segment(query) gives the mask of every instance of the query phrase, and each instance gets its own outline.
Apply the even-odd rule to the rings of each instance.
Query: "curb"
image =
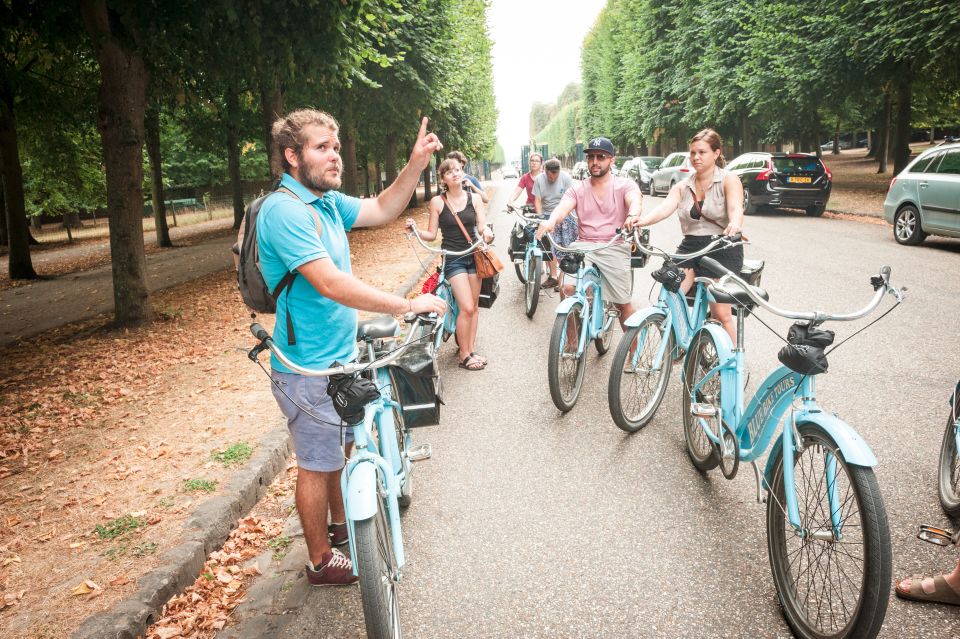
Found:
[[[239,520],[257,503],[273,480],[284,468],[292,448],[285,419],[283,424],[275,428],[262,437],[250,462],[230,479],[224,494],[205,501],[197,507],[184,523],[186,540],[165,553],[162,557],[164,564],[137,579],[138,591],[109,610],[89,616],[72,635],[72,639],[135,639],[145,635],[147,627],[153,624],[167,602],[194,582],[209,554],[221,547]],[[405,298],[433,264],[421,265],[394,294]]]
[[[112,610],[99,613],[87,618],[73,635],[72,639],[133,639],[144,636],[147,627],[153,623],[167,601],[193,583],[200,572],[208,555],[221,547],[238,520],[256,504],[272,481],[285,467],[291,448],[286,423],[270,431],[260,439],[256,452],[247,465],[236,473],[227,484],[225,493],[204,502],[197,507],[184,524],[186,541],[166,552],[162,557],[164,564],[138,579],[139,590],[130,597],[119,602]]]

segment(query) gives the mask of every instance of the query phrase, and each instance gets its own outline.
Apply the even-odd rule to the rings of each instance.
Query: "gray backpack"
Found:
[[[247,206],[238,235],[238,239],[231,250],[240,257],[237,264],[237,278],[239,290],[244,303],[255,313],[276,314],[277,301],[285,290],[289,290],[298,274],[295,270],[287,272],[273,290],[268,287],[263,277],[259,263],[257,236],[257,217],[266,199],[279,190],[296,197],[292,191],[282,187],[275,191],[258,197]],[[288,346],[296,343],[292,322],[292,314],[288,301],[287,326]],[[314,210],[310,207],[318,226],[318,234],[320,229],[319,220]]]

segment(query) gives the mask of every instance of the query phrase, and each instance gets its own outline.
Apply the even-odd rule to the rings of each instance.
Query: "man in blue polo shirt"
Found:
[[[285,170],[279,191],[264,202],[257,219],[257,232],[260,267],[267,285],[272,291],[287,272],[298,272],[291,286],[279,296],[274,337],[295,364],[311,368],[324,368],[356,358],[357,310],[394,314],[410,312],[445,312],[445,303],[431,294],[409,300],[371,287],[352,276],[347,232],[353,227],[376,226],[392,221],[404,210],[432,154],[443,148],[435,134],[426,132],[427,121],[424,117],[408,163],[391,186],[377,197],[363,200],[337,192],[341,185],[342,164],[337,122],[328,113],[304,108],[274,122],[272,133]],[[354,583],[351,560],[334,547],[348,542],[340,480],[344,459],[340,443],[340,420],[327,393],[328,379],[294,374],[273,358],[274,395],[288,422],[298,462],[296,504],[308,549],[307,578],[312,585],[339,585]],[[346,430],[348,451],[353,432]],[[318,420],[300,408],[307,408]]]

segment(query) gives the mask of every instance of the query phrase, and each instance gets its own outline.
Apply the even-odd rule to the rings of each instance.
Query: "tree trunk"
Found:
[[[396,134],[392,133],[386,136],[385,145],[385,155],[384,160],[386,175],[386,180],[385,187],[391,185],[396,180],[397,174],[397,162],[398,146]]]
[[[280,177],[283,171],[281,159],[273,141],[272,128],[275,121],[283,116],[283,94],[281,76],[275,73],[270,75],[269,79],[261,83],[261,109],[264,126],[266,149],[269,161],[271,176],[276,179]]]
[[[423,173],[424,191],[424,201],[429,202],[432,197],[431,182],[430,166],[429,165],[424,169]]]
[[[10,279],[36,279],[37,275],[33,267],[29,248],[31,237],[26,216],[22,172],[18,146],[13,91],[4,78],[0,83],[0,171],[2,171],[2,187],[4,195],[6,234],[8,238],[8,270]]]
[[[156,234],[156,246],[161,247],[172,247],[166,218],[165,199],[162,178],[162,164],[160,139],[159,106],[152,105],[146,110],[145,123],[145,140],[151,173],[151,192]]]
[[[866,157],[870,158],[875,157],[876,153],[876,144],[877,136],[873,131],[869,130],[867,132],[867,145],[868,151]]]
[[[784,143],[782,138],[778,138],[776,141],[774,146],[775,152],[779,153],[783,152]]]
[[[143,236],[143,199],[142,195],[144,128],[148,74],[142,57],[133,47],[137,34],[116,14],[108,14],[106,0],[81,0],[80,7],[86,29],[91,37],[100,69],[101,84],[99,88],[97,125],[102,139],[105,167],[116,324],[123,326],[140,324],[150,319],[149,296],[145,278],[146,266]]]
[[[0,246],[4,247],[8,247],[9,237],[7,227],[6,210],[3,183],[2,174],[2,152],[0,152]]]
[[[340,129],[341,137],[341,153],[343,164],[343,192],[349,195],[355,196],[359,196],[359,182],[357,170],[356,137],[355,132],[346,127]]]
[[[835,155],[840,155],[840,119],[838,118],[836,122],[833,138],[833,145],[831,153]]]
[[[930,130],[929,141],[931,145],[935,143],[936,137],[936,130],[935,126],[931,126]]]
[[[233,228],[239,230],[244,214],[243,188],[240,170],[240,156],[239,131],[241,116],[239,98],[235,85],[231,84],[228,88],[225,95],[226,109],[226,147],[228,163],[228,170],[231,187],[234,216]]]
[[[884,92],[880,126],[878,132],[878,139],[876,143],[876,157],[878,161],[878,174],[883,174],[887,172],[887,167],[889,154],[890,138],[890,125],[892,106],[892,102],[890,93],[890,89],[887,85],[882,92]]]
[[[741,152],[749,152],[753,147],[753,143],[751,139],[751,132],[749,119],[745,110],[740,113]]]
[[[383,188],[382,177],[382,165],[380,160],[378,159],[375,164],[375,170],[374,191],[377,196],[382,192]]]
[[[897,107],[895,131],[895,137],[893,147],[894,175],[899,174],[909,162],[911,153],[909,144],[911,135],[912,69],[906,64],[901,73],[897,73]]]

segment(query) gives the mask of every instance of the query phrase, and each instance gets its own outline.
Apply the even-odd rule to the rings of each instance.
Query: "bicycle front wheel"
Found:
[[[583,306],[581,302],[575,302],[569,311],[556,317],[549,344],[548,367],[548,379],[551,396],[556,407],[563,412],[571,410],[577,401],[584,377],[585,368],[586,348],[578,357],[577,353],[583,320],[582,316]]]
[[[953,410],[948,418],[940,453],[938,491],[941,504],[946,513],[952,517],[960,517],[960,451],[957,447],[956,438],[957,436]]]
[[[796,635],[803,638],[847,638],[870,639],[878,635],[887,609],[891,579],[891,550],[887,517],[874,473],[870,468],[847,465],[834,439],[817,424],[798,424],[801,445],[794,458],[794,480],[800,517],[800,531],[795,530],[787,519],[782,450],[775,462],[773,481],[767,500],[767,527],[769,559],[784,617]]]
[[[664,397],[670,378],[674,346],[673,333],[666,329],[666,317],[663,313],[646,317],[640,325],[628,329],[620,341],[613,358],[608,385],[608,405],[616,426],[627,432],[635,432],[643,427],[652,419]],[[657,359],[657,354],[666,339],[666,344],[662,358]]]
[[[702,427],[701,420],[707,418],[696,416],[692,413],[696,404],[712,406],[716,414],[715,420],[719,420],[721,413],[721,381],[719,373],[714,373],[694,394],[691,390],[703,381],[707,374],[718,362],[718,348],[713,336],[706,329],[700,329],[692,339],[685,362],[683,390],[681,404],[684,432],[684,437],[689,458],[696,468],[703,472],[713,469],[718,465],[717,449]],[[720,432],[713,433],[719,437]]]
[[[398,568],[392,544],[385,502],[383,498],[379,498],[377,512],[370,518],[355,523],[356,547],[357,555],[354,560],[358,570],[363,612],[368,639],[395,639],[401,637],[400,619],[398,597]]]
[[[525,287],[525,300],[526,314],[528,318],[532,318],[536,311],[538,305],[542,271],[542,258],[535,256],[529,260],[527,269]]]
[[[613,332],[615,319],[610,312],[613,307],[612,303],[605,302],[602,307],[603,315],[602,319],[603,327],[601,334],[594,339],[594,345],[599,355],[603,355],[608,352],[613,338]]]

